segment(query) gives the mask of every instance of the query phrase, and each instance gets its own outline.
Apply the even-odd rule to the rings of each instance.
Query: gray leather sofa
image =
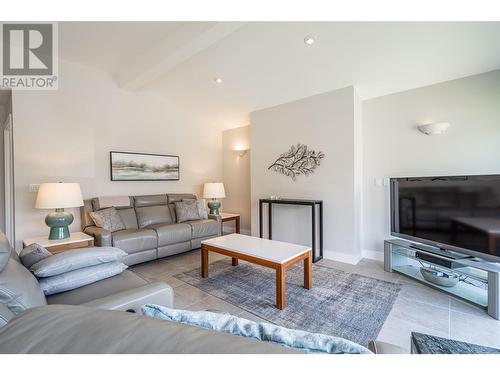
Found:
[[[0,232],[0,290],[14,297],[17,305],[22,305],[24,309],[28,310],[41,305],[81,305],[93,308],[101,309],[120,310],[124,311],[131,310],[139,312],[142,305],[152,303],[173,307],[173,291],[170,286],[162,282],[149,283],[130,271],[125,271],[118,275],[69,291],[48,296],[40,302],[43,295],[37,280],[21,263],[17,254],[11,247],[4,234]],[[13,301],[6,301],[0,293],[0,327],[6,325],[15,315],[9,305]]]
[[[88,214],[93,211],[97,211],[105,207],[100,207],[98,198],[94,198],[84,201],[84,205],[81,210],[82,222],[84,232],[94,237],[96,246],[115,246],[128,253],[124,263],[132,265],[172,255],[199,248],[202,240],[221,235],[221,221],[219,216],[209,215],[209,219],[177,223],[175,211],[175,202],[185,199],[197,199],[194,194],[160,194],[156,195],[129,196],[130,204],[126,206],[116,207],[121,218],[127,229],[118,231],[112,233],[96,226]]]

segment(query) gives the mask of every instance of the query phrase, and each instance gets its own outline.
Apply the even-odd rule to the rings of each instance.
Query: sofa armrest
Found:
[[[208,217],[209,219],[216,220],[218,223],[218,236],[222,236],[222,219],[220,215],[209,214]]]
[[[150,284],[118,293],[82,304],[84,306],[96,308],[100,309],[125,311],[130,310],[140,313],[142,306],[146,304],[156,304],[172,308],[174,303],[174,293],[172,288],[164,282],[156,282]]]
[[[396,345],[383,342],[379,341],[370,341],[367,348],[376,354],[409,354],[409,352],[404,348]]]
[[[112,235],[110,231],[96,226],[89,226],[84,229],[84,233],[85,233],[94,237],[95,246],[112,246]]]

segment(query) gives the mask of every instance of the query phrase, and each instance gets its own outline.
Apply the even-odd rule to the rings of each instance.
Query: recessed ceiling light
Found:
[[[307,45],[311,45],[315,43],[315,39],[311,36],[306,36],[304,39],[304,43]]]
[[[222,78],[218,77],[216,77],[215,79],[214,77],[214,82],[218,84],[222,83]]]

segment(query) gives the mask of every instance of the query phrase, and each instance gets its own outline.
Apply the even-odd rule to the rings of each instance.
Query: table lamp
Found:
[[[79,183],[42,183],[39,188],[35,207],[39,209],[55,209],[55,211],[48,214],[45,219],[45,223],[50,227],[49,240],[56,240],[68,238],[70,234],[68,226],[73,222],[74,218],[72,214],[64,211],[65,208],[70,208],[83,206],[83,199]]]
[[[204,188],[203,197],[209,199],[213,199],[207,203],[210,210],[210,215],[219,215],[219,210],[221,203],[216,198],[226,198],[225,191],[223,183],[205,183]]]

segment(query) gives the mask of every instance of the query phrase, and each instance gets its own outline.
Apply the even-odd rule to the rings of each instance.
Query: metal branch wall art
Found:
[[[290,150],[280,155],[276,161],[268,167],[268,170],[272,170],[290,177],[295,181],[298,175],[303,175],[307,176],[313,173],[315,168],[319,166],[321,159],[325,156],[323,152],[317,152],[313,150],[309,150],[307,146],[299,143],[299,144],[291,146]]]

